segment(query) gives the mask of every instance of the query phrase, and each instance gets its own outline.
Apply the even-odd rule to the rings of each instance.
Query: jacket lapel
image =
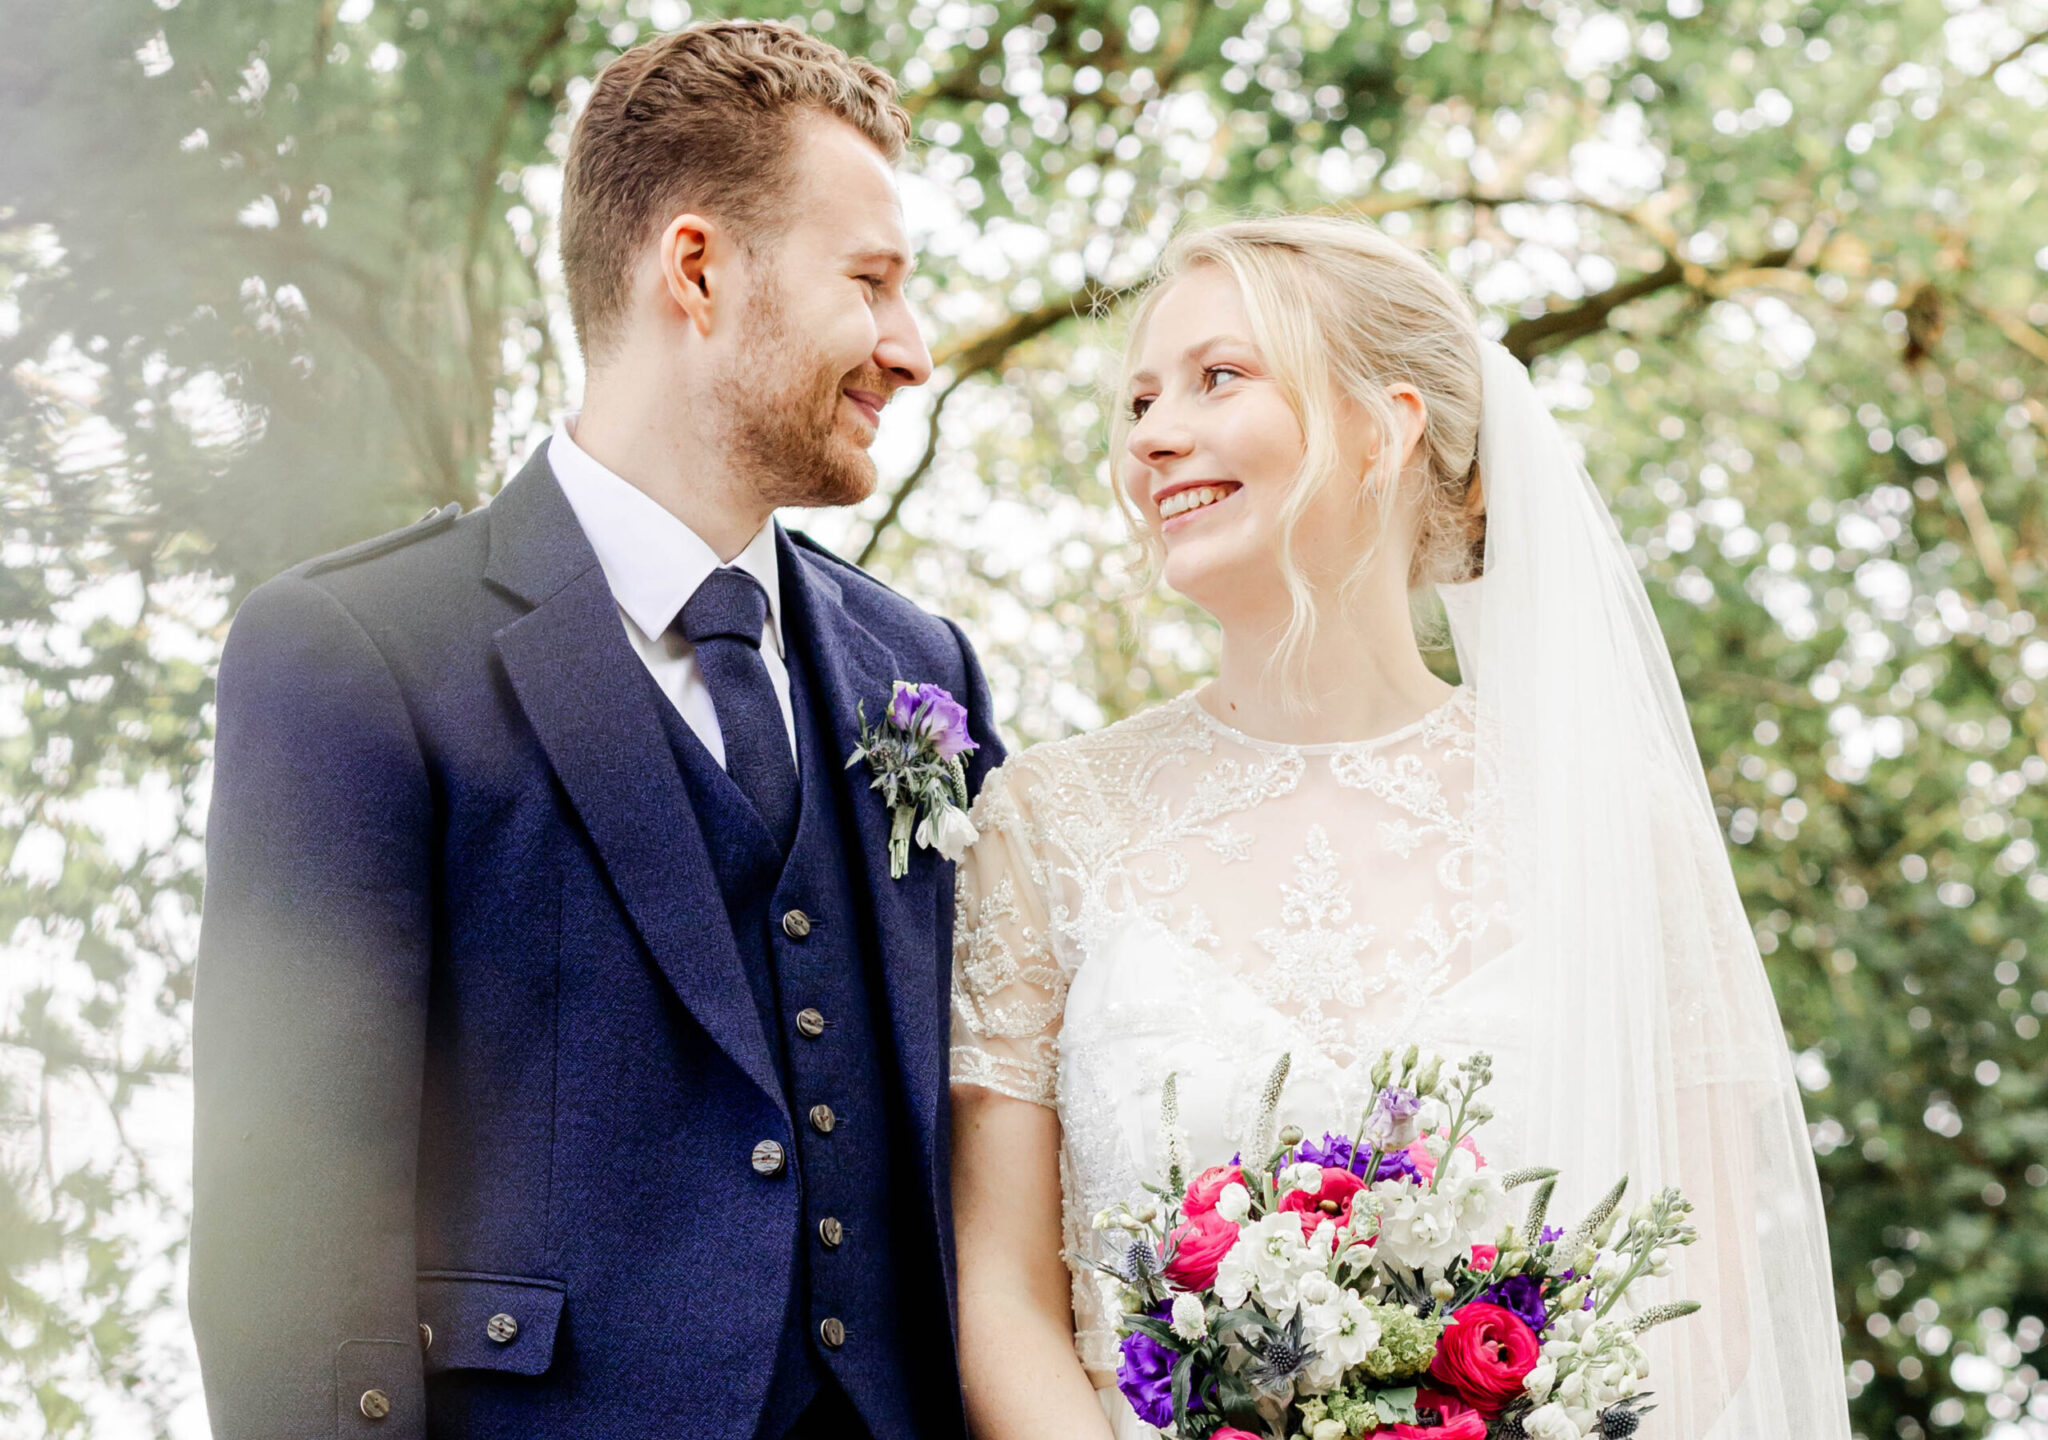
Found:
[[[627,640],[607,580],[547,462],[545,445],[490,506],[491,550],[485,577],[534,607],[494,636],[510,685],[592,841],[632,921],[663,974],[700,1026],[769,1097],[783,1099],[761,1019],[723,908],[717,881],[656,705],[661,699]]]
[[[860,839],[857,863],[872,902],[887,1003],[901,1078],[917,1132],[918,1150],[929,1168],[934,1165],[948,1041],[946,999],[950,976],[936,945],[936,902],[942,864],[935,852],[913,847],[907,874],[892,880],[887,859],[890,817],[881,796],[869,788],[870,772],[861,765],[842,772]],[[829,563],[805,553],[778,527],[779,562],[787,597],[800,607],[817,663],[833,754],[823,757],[829,769],[839,770],[859,743],[858,707],[863,705],[871,722],[880,719],[897,678],[915,681],[923,677],[903,673],[894,654],[848,614]]]

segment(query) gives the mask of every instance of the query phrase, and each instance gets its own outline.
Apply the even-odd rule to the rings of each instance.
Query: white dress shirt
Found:
[[[654,680],[722,768],[725,764],[725,747],[711,693],[695,661],[694,648],[673,625],[681,608],[722,561],[710,545],[649,495],[594,460],[573,441],[575,413],[558,420],[547,451],[552,470],[597,557],[617,606],[629,641]],[[795,764],[794,725],[783,639],[778,557],[772,519],[730,564],[759,581],[769,600],[760,650],[778,700]]]

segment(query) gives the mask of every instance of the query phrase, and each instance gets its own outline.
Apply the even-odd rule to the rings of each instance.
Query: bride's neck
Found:
[[[1279,646],[1285,625],[1225,622],[1218,677],[1197,697],[1210,713],[1236,729],[1259,738],[1290,744],[1337,743],[1375,738],[1409,725],[1442,705],[1453,689],[1429,670],[1415,639],[1405,593],[1398,597],[1363,598],[1346,613],[1322,613],[1302,665],[1288,677],[1268,667]]]

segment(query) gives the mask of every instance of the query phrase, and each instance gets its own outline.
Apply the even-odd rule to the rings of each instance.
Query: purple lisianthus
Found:
[[[898,681],[887,711],[887,720],[912,735],[930,739],[941,757],[947,760],[980,747],[970,736],[967,710],[942,687],[932,684],[913,684]]]
[[[1330,1168],[1338,1168],[1357,1175],[1362,1157],[1349,1137],[1326,1133],[1320,1143],[1306,1140],[1297,1150],[1297,1159]],[[1414,1161],[1405,1151],[1396,1150],[1380,1155],[1374,1179],[1378,1181],[1413,1178],[1417,1173]]]
[[[1394,1086],[1389,1086],[1380,1090],[1365,1123],[1366,1139],[1377,1148],[1384,1150],[1404,1147],[1415,1138],[1421,1099],[1414,1091]]]
[[[1139,1330],[1123,1337],[1118,1372],[1118,1387],[1141,1421],[1162,1430],[1173,1424],[1172,1369],[1178,1353]],[[1148,1314],[1164,1323],[1170,1319],[1172,1305],[1168,1302],[1154,1307]],[[1199,1399],[1191,1396],[1190,1410],[1200,1410]]]
[[[1497,1305],[1516,1315],[1536,1334],[1541,1335],[1547,1326],[1548,1320],[1541,1280],[1526,1274],[1516,1276],[1482,1291],[1477,1297],[1479,1301]]]

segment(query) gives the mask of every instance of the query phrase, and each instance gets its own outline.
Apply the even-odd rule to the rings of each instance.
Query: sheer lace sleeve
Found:
[[[958,866],[954,955],[951,1078],[954,1085],[974,1085],[1049,1107],[1055,1104],[1057,1037],[1066,997],[1067,975],[1056,956],[1045,894],[1050,872],[1033,847],[1034,832],[1016,761],[990,776],[970,814],[981,836]]]

